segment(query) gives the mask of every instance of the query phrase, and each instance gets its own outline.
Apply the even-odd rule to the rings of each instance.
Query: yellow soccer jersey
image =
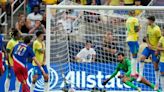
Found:
[[[110,5],[113,6],[119,6],[120,4],[120,0],[111,0]]]
[[[127,4],[134,4],[134,0],[124,0],[124,3]]]
[[[135,32],[135,26],[139,26],[139,22],[137,18],[133,17],[129,17],[126,22],[126,27],[128,32],[127,35],[127,41],[138,41],[138,32]]]
[[[164,51],[161,51],[160,56],[160,62],[163,62],[164,64]],[[159,41],[159,43],[161,43],[162,44],[162,48],[164,48],[164,36],[162,36]]]
[[[13,66],[13,58],[11,57],[12,55],[11,54],[15,46],[15,45],[19,43],[19,41],[14,39],[13,39],[9,40],[9,42],[7,44],[7,45],[6,49],[10,51],[9,55],[8,53],[10,65]]]
[[[141,14],[142,12],[142,10],[135,10],[135,16],[137,16]]]
[[[44,0],[42,1],[49,5],[57,4],[57,1],[59,0]]]
[[[44,52],[41,52],[41,50],[45,50],[45,43],[44,42],[40,42],[37,40],[36,39],[33,43],[33,50],[35,54],[36,58],[42,66],[44,62],[43,63],[44,57]],[[37,65],[34,61],[33,64],[34,66],[38,66]]]
[[[153,26],[148,26],[147,29],[147,33],[148,39],[153,48],[151,49],[156,50],[157,48],[157,47],[159,40],[161,36],[161,31],[159,27],[160,26],[154,25],[156,26],[151,27]]]

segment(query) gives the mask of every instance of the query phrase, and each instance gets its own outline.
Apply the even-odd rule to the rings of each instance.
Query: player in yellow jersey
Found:
[[[7,54],[7,59],[8,63],[7,61],[8,66],[9,67],[5,69],[7,69],[6,78],[7,76],[5,83],[5,92],[8,92],[10,84],[10,80],[13,78],[14,78],[15,75],[13,69],[13,58],[11,57],[12,55],[11,54],[13,50],[14,47],[16,47],[14,46],[20,42],[18,41],[20,37],[19,33],[16,29],[12,29],[12,31],[11,36],[12,36],[11,40],[8,41],[6,49],[8,56]],[[15,83],[16,89],[15,87],[16,92],[19,92],[20,84],[20,82],[18,82],[17,78]]]
[[[127,40],[126,40],[128,45],[130,49],[130,51],[132,55],[131,63],[132,67],[132,74],[131,72],[132,77],[134,77],[138,76],[137,69],[137,56],[139,48],[138,39],[139,35],[138,37],[138,32],[140,31],[140,27],[138,19],[135,17],[135,13],[134,11],[130,11],[129,13],[129,17],[126,21],[127,35]]]
[[[43,68],[46,74],[48,74],[48,72],[45,60],[45,44],[43,40],[44,40],[44,33],[42,31],[38,31],[36,34],[37,38],[33,43],[33,50],[35,54],[36,58],[39,62],[40,64]],[[32,62],[34,67],[33,70],[34,73],[33,78],[32,85],[30,89],[30,92],[34,92],[33,91],[35,87],[35,83],[37,82],[38,77],[42,75],[42,73],[40,69],[35,62]],[[48,92],[48,79],[44,79],[45,83],[44,84],[44,88],[45,92]]]
[[[160,69],[160,74],[161,72],[160,78],[160,82],[162,90],[162,92],[164,92],[164,27],[163,27],[162,31],[163,29],[162,34],[162,36],[159,41],[158,46],[158,48],[157,48],[160,52],[160,65],[159,63]]]
[[[146,19],[148,19],[147,34],[147,47],[143,50],[142,55],[140,59],[140,64],[139,68],[140,70],[138,71],[143,72],[144,63],[145,59],[146,59],[151,55],[152,55],[152,59],[154,66],[155,71],[155,75],[156,83],[155,81],[156,85],[155,90],[159,89],[158,88],[159,82],[159,70],[158,66],[159,60],[156,54],[157,54],[157,48],[158,42],[161,36],[161,31],[158,25],[155,24],[155,18],[154,16],[150,16]],[[141,77],[140,78],[139,76],[138,81],[140,81]]]

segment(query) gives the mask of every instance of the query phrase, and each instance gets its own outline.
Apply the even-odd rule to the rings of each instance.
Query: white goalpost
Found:
[[[156,24],[160,27],[164,27],[164,7],[160,6],[138,6],[140,7],[134,6],[93,6],[71,5],[48,5],[46,8],[47,19],[46,20],[46,59],[49,70],[50,68],[49,76],[50,74],[49,86],[49,90],[53,92],[58,92],[58,91],[74,89],[77,92],[90,92],[96,89],[102,92],[106,89],[106,92],[110,91],[115,92],[125,92],[129,91],[131,92],[135,92],[135,90],[124,84],[123,84],[119,78],[117,78],[118,75],[114,78],[105,86],[102,85],[102,81],[110,77],[114,71],[117,65],[117,61],[116,57],[119,52],[125,53],[125,55],[131,59],[129,49],[126,42],[126,27],[125,23],[128,16],[128,11],[133,10],[139,10],[141,14],[136,16],[139,20],[141,26],[141,30],[139,33],[139,43],[141,44],[144,36],[146,36],[147,22],[146,18],[151,15],[155,16],[156,20]],[[76,56],[80,51],[80,50],[84,48],[86,42],[91,42],[92,46],[96,53],[95,58],[90,61],[86,61],[92,56],[87,56],[86,60],[78,60]],[[145,65],[143,74],[150,82],[154,83],[155,81],[154,70],[152,62],[148,61]],[[139,86],[142,90],[146,92],[151,91],[153,92],[153,90],[147,86],[141,84],[137,82],[132,82],[136,85]]]

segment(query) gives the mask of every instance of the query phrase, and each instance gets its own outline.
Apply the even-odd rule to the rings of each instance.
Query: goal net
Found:
[[[128,47],[126,41],[126,35],[127,31],[125,23],[128,16],[128,11],[132,10],[136,11],[137,10],[141,12],[136,16],[139,19],[141,27],[141,31],[139,33],[140,44],[142,44],[142,40],[145,35],[146,37],[147,19],[146,21],[147,16],[152,15],[156,17],[156,24],[160,26],[160,27],[164,26],[164,16],[161,14],[164,14],[164,8],[154,7],[153,6],[147,7],[142,6],[140,7],[128,7],[122,6],[124,7],[116,6],[118,7],[98,6],[80,6],[63,5],[59,6],[47,6],[47,22],[46,45],[46,59],[49,65],[48,67],[51,69],[50,74],[50,91],[61,90],[66,90],[72,88],[78,91],[85,92],[85,91],[89,92],[94,89],[98,90],[115,91],[125,91],[123,92],[129,91],[131,92],[135,90],[122,83],[120,79],[116,77],[123,72],[119,72],[115,78],[111,79],[107,85],[105,86],[102,85],[102,81],[110,77],[114,71],[118,62],[116,57],[119,52],[125,53],[128,58],[131,58]],[[151,60],[146,60],[149,62],[145,64],[144,71],[144,75],[150,82],[154,83],[155,81],[154,69]],[[91,45],[92,51],[94,55],[87,53],[83,53],[84,58],[79,60],[78,55],[82,55],[78,53],[86,46],[86,42],[89,42]],[[132,82],[139,87],[144,91],[154,91],[150,88],[142,84],[136,82]]]

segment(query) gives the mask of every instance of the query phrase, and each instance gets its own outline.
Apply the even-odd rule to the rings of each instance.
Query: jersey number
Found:
[[[19,46],[16,52],[17,55],[23,56],[26,50],[26,47],[24,46]]]

